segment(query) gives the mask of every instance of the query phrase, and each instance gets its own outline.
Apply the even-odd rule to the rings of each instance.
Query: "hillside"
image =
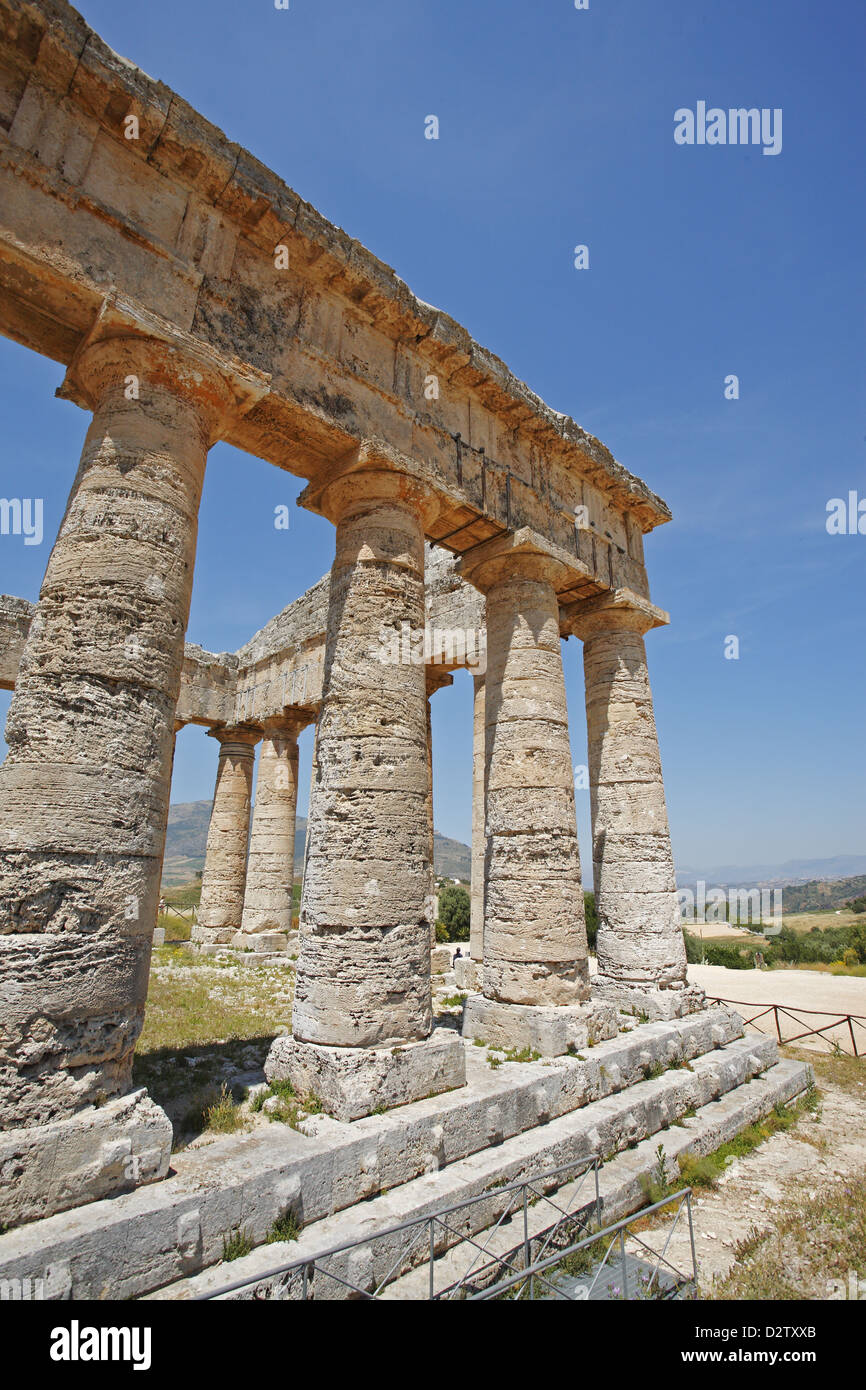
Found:
[[[191,882],[203,870],[207,833],[212,804],[209,800],[189,803],[174,803],[170,806],[162,881],[166,889]],[[471,853],[467,845],[436,833],[434,837],[434,862],[437,875],[469,880]],[[299,875],[302,867],[306,833],[306,818],[298,817],[296,823],[295,848],[295,874]]]
[[[770,887],[791,891],[798,886],[810,886],[819,882],[840,882],[854,876],[866,875],[866,855],[846,854],[824,859],[805,859],[749,865],[724,865],[711,868],[678,867],[676,876],[678,888],[694,888],[697,881],[702,881],[709,887],[738,888]]]
[[[866,895],[866,873],[832,882],[813,880],[801,885],[790,885],[782,889],[782,907],[785,914],[838,908],[856,898],[860,898]]]

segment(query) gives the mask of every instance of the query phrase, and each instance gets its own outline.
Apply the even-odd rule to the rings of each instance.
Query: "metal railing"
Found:
[[[587,1229],[594,1216],[597,1229],[601,1224],[602,1207],[599,1184],[600,1156],[594,1154],[517,1182],[493,1188],[427,1215],[403,1222],[237,1281],[196,1297],[196,1302],[221,1298],[247,1290],[261,1289],[261,1296],[306,1300],[317,1297],[317,1290],[334,1285],[347,1297],[368,1300],[380,1299],[397,1280],[427,1265],[426,1293],[417,1296],[436,1301],[460,1298],[501,1276],[503,1269],[517,1273],[576,1229]],[[379,1272],[354,1273],[352,1256],[377,1244],[381,1247]],[[449,1272],[446,1283],[436,1289],[437,1272],[444,1267],[443,1256],[461,1250],[465,1252],[469,1261],[459,1274]],[[522,1237],[499,1252],[492,1248],[498,1235],[517,1213],[522,1215]],[[543,1201],[557,1214],[551,1225],[532,1232],[528,1213]],[[577,1205],[590,1174],[595,1178],[591,1199]],[[552,1194],[576,1183],[564,1206]],[[492,1209],[491,1215],[481,1214],[476,1224],[470,1210],[484,1204]]]
[[[779,1044],[790,1044],[812,1036],[821,1036],[837,1028],[848,1028],[853,1055],[857,1057],[862,1056],[862,1045],[866,1038],[866,1017],[826,1010],[813,1010],[778,1004],[761,1004],[707,996],[709,1001],[734,1005],[742,1016],[745,1009],[758,1009],[750,1018],[742,1018],[745,1024],[754,1026],[757,1020],[772,1014],[775,1025],[775,1031]],[[780,1015],[806,1030],[791,1036],[783,1036]],[[797,1015],[827,1018],[832,1020],[819,1028],[806,1027],[804,1019]],[[863,1031],[860,1051],[858,1049],[855,1025]],[[832,1045],[841,1046],[836,1040],[824,1038]],[[760,1033],[766,1033],[766,1029],[756,1028]]]
[[[681,1297],[697,1291],[697,1264],[690,1188],[686,1188],[543,1259],[537,1259],[520,1271],[471,1295],[471,1302],[505,1298],[537,1300],[539,1284],[544,1290],[540,1297],[569,1301],[588,1301],[601,1286],[600,1298],[645,1299]],[[655,1250],[632,1228],[674,1203],[677,1210],[661,1251]],[[687,1215],[691,1261],[691,1273],[680,1270],[666,1255],[684,1209]],[[583,1284],[572,1276],[569,1290],[567,1264],[579,1256],[589,1256],[590,1268]],[[605,1273],[612,1274],[611,1252],[618,1249],[621,1286],[602,1282]],[[626,1248],[626,1237],[641,1250],[640,1257],[629,1257]],[[607,1248],[600,1259],[593,1257],[599,1245],[607,1241]],[[663,1285],[663,1266],[668,1283]],[[651,1256],[654,1263],[648,1263],[646,1256]]]

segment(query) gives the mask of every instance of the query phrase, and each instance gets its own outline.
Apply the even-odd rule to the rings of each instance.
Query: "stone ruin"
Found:
[[[804,1087],[806,1072],[744,1034],[738,1017],[707,1003],[687,979],[644,635],[669,619],[650,599],[642,537],[671,518],[667,505],[570,419],[551,410],[448,315],[419,301],[392,271],[165,87],[111,51],[62,0],[0,1],[0,332],[65,365],[62,394],[93,416],[38,602],[0,600],[0,683],[14,690],[0,782],[0,1198],[0,1271],[24,1274],[50,1264],[59,1296],[126,1296],[168,1287],[219,1261],[218,1238],[239,1214],[259,1233],[289,1203],[313,1224],[396,1185],[411,1205],[413,1184],[433,1173],[467,1191],[469,1158],[509,1174],[585,1142],[617,1153],[694,1108],[725,1104],[728,1127]],[[326,1113],[287,1135],[229,1140],[215,1178],[213,1153],[172,1158],[169,1120],[130,1074],[145,1008],[177,729],[205,724],[219,747],[197,937],[198,949],[285,952],[290,946],[298,733],[316,724],[292,1034],[273,1043],[266,1071],[320,1097]],[[208,450],[219,439],[308,480],[299,503],[334,523],[337,553],[330,573],[233,655],[184,645],[193,576],[198,508]],[[433,902],[430,698],[460,665],[475,670],[471,938],[462,1031],[434,1025],[431,998]],[[599,969],[590,981],[560,638],[583,641]],[[484,669],[463,650],[420,660],[382,659],[382,628],[485,633]],[[471,1039],[541,1054],[545,1071],[520,1067],[508,1084],[479,1074]],[[691,1060],[662,1090],[647,1071]],[[251,778],[259,744],[258,791],[251,821]],[[720,1133],[707,1118],[700,1144]]]

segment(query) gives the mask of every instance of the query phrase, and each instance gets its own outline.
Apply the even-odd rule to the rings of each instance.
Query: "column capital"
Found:
[[[453,676],[451,672],[443,671],[439,666],[427,665],[425,671],[426,692],[428,699],[440,689],[453,685]]]
[[[266,718],[261,721],[261,737],[276,738],[280,737],[297,739],[303,730],[311,724],[315,723],[315,716],[307,713],[286,714]]]
[[[306,508],[325,516],[335,524],[377,505],[392,505],[405,508],[418,518],[425,531],[432,526],[443,507],[443,498],[433,483],[406,470],[401,461],[370,441],[364,441],[331,465],[319,478],[304,489],[298,500]]]
[[[585,564],[529,527],[523,527],[514,532],[497,536],[474,547],[463,555],[457,566],[457,573],[483,593],[487,593],[498,584],[519,578],[548,582],[558,595],[585,583],[590,573]]]
[[[211,443],[221,436],[232,419],[247,412],[268,393],[271,376],[227,360],[201,341],[158,316],[115,294],[105,298],[95,321],[77,349],[56,395],[95,412],[107,393],[131,386],[130,376],[140,377],[139,397],[130,395],[129,400],[144,398],[148,387],[161,389],[192,403],[205,418]]]
[[[223,726],[207,730],[208,736],[217,739],[220,745],[219,756],[233,756],[254,758],[256,745],[262,737],[261,729],[256,728],[237,726]]]
[[[604,632],[628,631],[643,634],[656,627],[667,625],[670,620],[669,614],[641,596],[628,589],[617,589],[562,607],[560,613],[562,631],[585,640]]]

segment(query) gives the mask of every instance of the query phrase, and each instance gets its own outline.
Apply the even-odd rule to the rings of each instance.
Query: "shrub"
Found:
[[[221,1133],[231,1133],[243,1127],[243,1118],[232,1096],[223,1082],[219,1097],[215,1102],[207,1107],[204,1113],[205,1127],[210,1131]]]
[[[452,884],[444,889],[439,897],[439,920],[448,932],[447,940],[458,942],[469,940],[470,930],[471,901],[469,893],[462,885]]]

